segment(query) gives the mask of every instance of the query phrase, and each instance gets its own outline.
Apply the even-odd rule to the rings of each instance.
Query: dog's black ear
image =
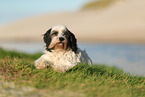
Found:
[[[51,42],[51,38],[50,33],[52,28],[51,28],[44,34],[43,41],[45,42],[46,46],[46,50],[50,51],[51,50],[47,47],[49,46]]]
[[[77,48],[78,50],[77,45],[77,40],[74,34],[67,29],[69,37],[68,38],[69,44],[68,44],[72,50],[76,53],[77,53]]]

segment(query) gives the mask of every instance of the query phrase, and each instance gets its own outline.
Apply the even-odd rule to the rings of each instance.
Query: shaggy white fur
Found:
[[[60,71],[63,72],[67,71],[71,68],[78,64],[79,63],[85,63],[89,65],[93,64],[92,63],[91,59],[90,59],[85,50],[83,52],[82,50],[78,48],[76,55],[72,50],[62,50],[64,49],[53,50],[52,52],[46,51],[45,50],[45,54],[41,56],[38,60],[35,61],[35,65],[37,69],[42,69],[47,67],[48,66],[52,66],[54,70]]]
[[[55,70],[64,72],[69,70],[69,69],[73,67],[79,63],[85,63],[89,65],[93,64],[92,63],[91,59],[89,57],[86,52],[87,51],[82,51],[82,50],[78,48],[77,43],[77,39],[76,39],[74,34],[68,30],[66,26],[62,25],[57,25],[59,26],[54,26],[54,27],[49,29],[44,35],[43,39],[46,45],[46,49],[45,54],[41,56],[38,60],[35,61],[35,65],[37,69],[42,69],[48,67],[46,66],[51,66]]]

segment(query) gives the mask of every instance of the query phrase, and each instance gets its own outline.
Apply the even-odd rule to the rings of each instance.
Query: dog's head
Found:
[[[77,39],[76,39],[74,34],[67,29],[66,26],[62,25],[58,25],[60,26],[54,26],[54,27],[49,29],[44,35],[44,38],[43,39],[46,44],[46,50],[51,52],[52,50],[61,49],[67,50],[70,49],[76,53],[77,51]]]

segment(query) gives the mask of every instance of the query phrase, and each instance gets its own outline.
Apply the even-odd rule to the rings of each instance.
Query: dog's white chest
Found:
[[[49,66],[53,67],[54,70],[62,71],[63,72],[68,70],[73,67],[79,63],[82,63],[80,62],[84,63],[84,62],[90,65],[91,65],[91,59],[90,59],[85,51],[80,51],[82,50],[78,49],[77,54],[75,53],[71,50],[61,50],[49,52],[50,51],[45,51],[45,54],[41,56],[38,60],[35,61],[35,65],[37,69],[46,68],[44,67]]]
[[[49,64],[50,65],[55,68],[58,69],[58,68],[62,70],[62,71],[65,70],[69,69],[76,65],[78,64],[76,63],[80,63],[80,56],[79,56],[72,51],[71,50],[69,51],[62,51],[64,50],[60,51],[50,52],[46,51],[45,53],[46,54],[42,56]]]

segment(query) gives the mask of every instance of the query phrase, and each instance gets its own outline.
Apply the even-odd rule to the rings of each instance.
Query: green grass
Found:
[[[85,10],[92,10],[103,9],[108,7],[112,5],[113,4],[115,4],[113,3],[120,0],[94,0],[96,1],[92,1],[84,5],[82,9]]]
[[[26,97],[24,96],[31,97],[84,97],[144,97],[145,95],[145,77],[128,75],[130,74],[126,73],[123,73],[123,71],[114,67],[110,67],[103,65],[97,65],[97,64],[92,67],[84,64],[79,64],[67,72],[63,73],[54,71],[51,67],[46,68],[48,69],[39,70],[35,69],[34,64],[34,60],[35,60],[42,55],[40,54],[29,55],[27,54],[10,51],[6,51],[0,48],[0,97]]]

